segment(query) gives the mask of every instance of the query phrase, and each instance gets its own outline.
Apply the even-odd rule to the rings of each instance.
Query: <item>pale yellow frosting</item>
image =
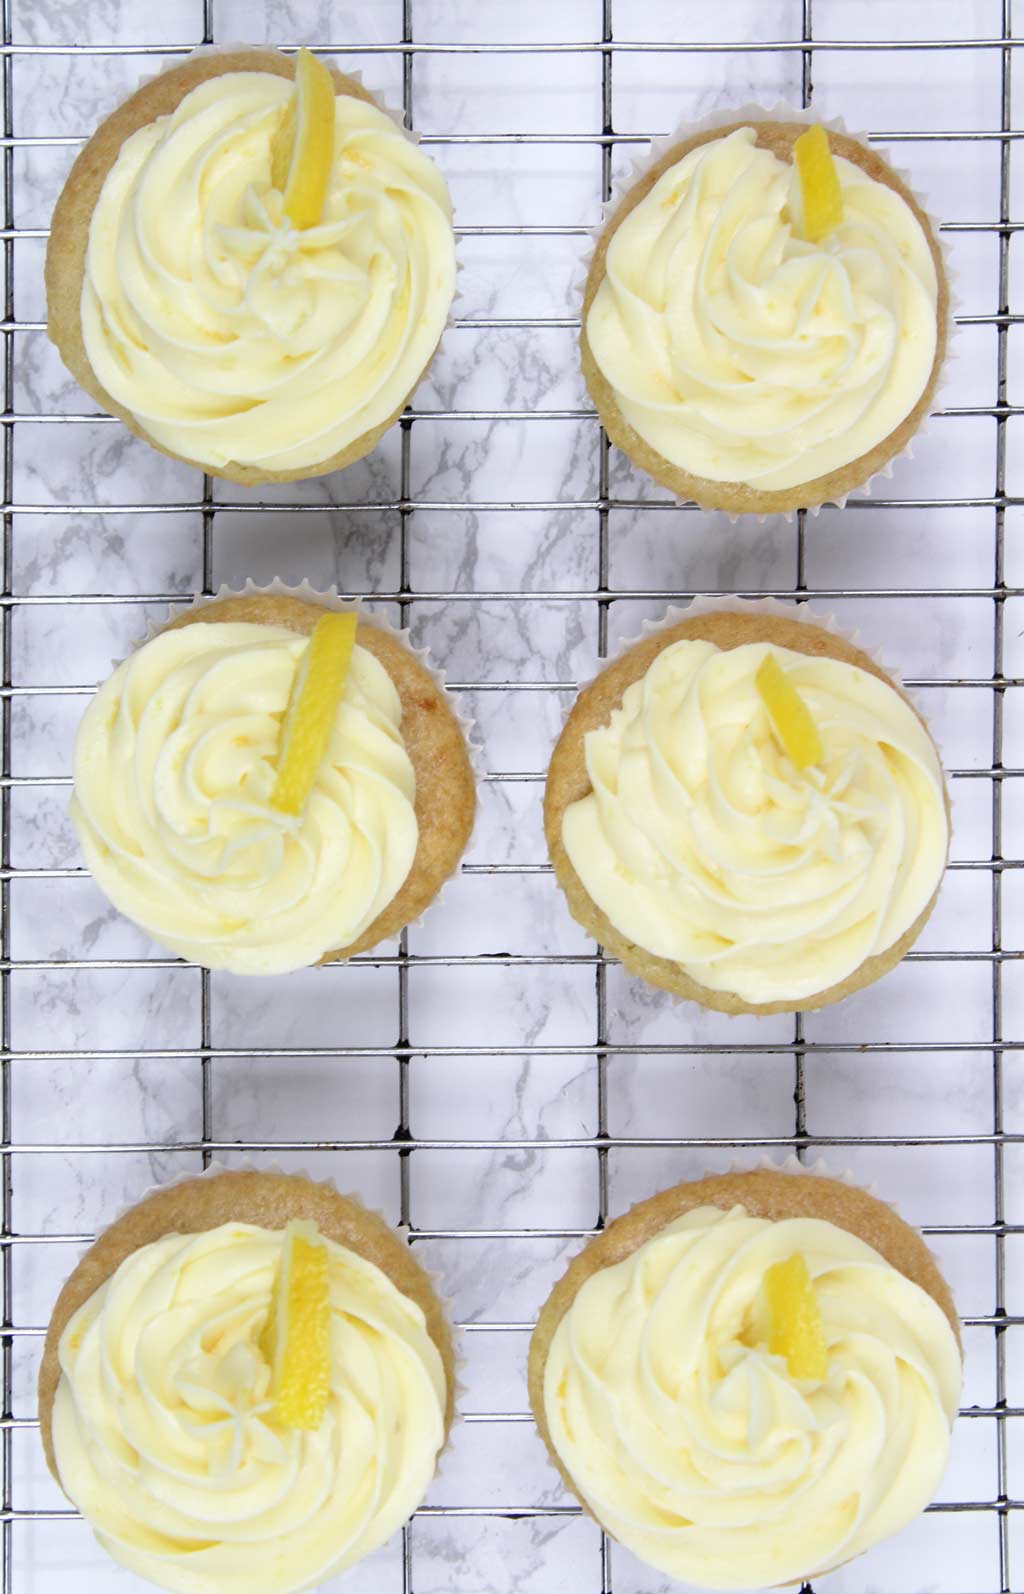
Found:
[[[269,1390],[270,1371],[258,1348],[285,1233],[230,1222],[202,1235],[169,1235],[134,1252],[70,1320],[59,1344],[61,1375],[53,1408],[52,1437],[62,1486],[115,1560],[161,1587],[187,1594],[287,1594],[330,1578],[380,1546],[419,1505],[432,1477],[445,1432],[446,1374],[421,1310],[375,1265],[328,1239],[332,1372],[327,1413],[316,1431],[292,1431],[273,1420]]]
[[[797,237],[802,208],[797,168],[756,145],[754,129],[748,126],[693,149],[666,171],[617,228],[607,251],[606,271],[588,313],[586,329],[590,349],[626,420],[652,449],[683,471],[716,481],[734,481],[767,491],[787,489],[839,469],[875,447],[907,417],[926,388],[936,352],[938,283],[935,265],[923,228],[901,196],[840,156],[836,160],[845,212],[841,225],[815,245]]]
[[[393,899],[410,871],[418,843],[414,771],[401,735],[401,701],[388,673],[372,653],[357,643],[325,758],[303,813],[294,818],[270,807],[284,712],[308,638],[281,626],[207,621],[164,631],[135,652],[101,687],[82,719],[75,746],[71,813],[89,870],[115,905],[163,946],[195,963],[240,974],[275,974],[305,967],[355,941]]]
[[[592,791],[565,811],[562,836],[570,860],[588,893],[621,935],[648,951],[678,964],[698,983],[755,1004],[805,999],[847,978],[868,956],[888,950],[918,918],[936,890],[945,865],[949,836],[942,771],[931,737],[902,695],[875,675],[833,658],[811,657],[758,642],[723,651],[707,641],[682,640],[662,650],[644,677],[629,686],[608,724],[587,734],[584,754]],[[799,773],[782,750],[754,681],[759,665],[770,650],[808,707],[823,740],[823,762]]]
[[[283,214],[281,196],[270,187],[271,140],[294,85],[286,78],[258,71],[219,75],[188,93],[173,114],[142,127],[124,142],[92,215],[81,307],[83,334],[90,364],[103,386],[163,448],[216,469],[232,462],[281,472],[316,466],[395,414],[416,384],[445,327],[454,288],[454,245],[449,194],[439,170],[377,106],[348,95],[337,95],[334,163],[322,225],[298,232]]]
[[[862,1241],[827,1222],[808,1218],[774,1222],[750,1217],[740,1205],[727,1212],[705,1206],[683,1215],[625,1260],[587,1278],[554,1334],[544,1372],[544,1408],[555,1449],[584,1500],[609,1532],[659,1571],[701,1587],[746,1588],[795,1582],[826,1572],[907,1525],[933,1498],[945,1467],[961,1384],[961,1357],[950,1323],[933,1299]],[[829,1371],[820,1383],[791,1377],[786,1360],[766,1350],[770,1332],[762,1286],[767,1268],[798,1253],[806,1259],[823,1321]]]

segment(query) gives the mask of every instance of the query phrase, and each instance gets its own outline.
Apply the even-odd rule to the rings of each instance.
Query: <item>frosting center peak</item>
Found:
[[[756,128],[747,126],[693,148],[664,173],[615,229],[607,250],[604,273],[586,318],[587,341],[623,415],[646,443],[672,465],[707,480],[739,482],[768,491],[785,490],[839,469],[877,446],[912,412],[931,375],[937,344],[938,276],[925,230],[901,195],[840,156],[834,160],[842,195],[842,221],[818,243],[801,238],[793,222],[802,209],[797,168],[756,143]]]

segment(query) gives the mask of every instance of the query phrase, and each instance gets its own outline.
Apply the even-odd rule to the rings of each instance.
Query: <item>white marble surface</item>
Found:
[[[586,239],[569,231],[547,236],[463,237],[458,318],[416,399],[409,451],[409,494],[440,506],[409,513],[402,566],[400,434],[343,475],[266,494],[218,484],[211,545],[214,581],[302,577],[387,599],[408,578],[412,635],[435,651],[478,723],[488,769],[470,863],[525,867],[525,873],[463,874],[408,942],[423,957],[487,953],[587,957],[592,950],[544,873],[539,780],[575,683],[599,658],[599,436],[579,374],[572,326],[474,327],[473,319],[573,317]],[[466,1411],[525,1413],[525,1333],[487,1327],[528,1322],[598,1211],[598,1092],[594,966],[574,961],[526,966],[421,964],[408,974],[409,1121],[417,1137],[469,1143],[412,1153],[408,1212],[419,1230],[488,1232],[418,1241],[464,1323]],[[155,1180],[199,1168],[202,1127],[200,973],[171,965],[87,881],[22,877],[10,886],[10,1038],[11,1065],[14,1207],[11,1322],[40,1329],[79,1247],[46,1236],[88,1235]],[[202,586],[201,478],[100,419],[58,428],[32,417],[93,412],[39,329],[14,333],[13,594],[12,656],[13,700],[12,772],[41,781],[11,793],[11,855],[18,871],[79,865],[65,811],[71,740],[87,689],[165,607]],[[921,948],[939,959],[910,961],[869,994],[807,1019],[806,1118],[833,1168],[872,1184],[927,1227],[968,1317],[996,1310],[996,1241],[981,1230],[996,1217],[992,1037],[992,874],[953,870]],[[880,495],[925,506],[826,510],[806,525],[803,573],[821,600],[913,680],[954,770],[957,862],[985,862],[993,842],[992,762],[993,693],[947,682],[989,678],[993,663],[994,509],[997,431],[991,416],[939,417]],[[331,1177],[398,1220],[402,1202],[397,1153],[399,974],[365,963],[256,985],[215,975],[210,982],[210,1042],[243,1053],[211,1065],[211,1131],[218,1141],[332,1142],[332,1148],[250,1154]],[[607,972],[607,1115],[610,1212],[684,1175],[752,1159],[795,1128],[791,1020],[730,1020],[677,1007],[612,968]],[[592,52],[417,54],[412,73],[412,119],[423,134],[562,134],[569,143],[433,143],[452,186],[460,225],[582,227],[600,219],[600,149],[571,139],[601,127],[601,56]],[[656,506],[663,493],[612,452],[612,495],[641,503],[608,513],[609,647],[686,590],[791,591],[798,574],[799,530],[783,520],[733,527],[723,517]],[[71,43],[190,46],[202,36],[202,0],[12,0],[13,42],[58,50],[13,56],[15,135],[82,137],[153,61],[73,52]],[[580,1516],[424,1516],[411,1529],[414,1594],[596,1594],[602,1585],[598,1530]],[[814,103],[857,129],[902,133],[999,128],[1000,53],[953,48],[940,52],[821,52],[814,58]],[[800,96],[800,52],[660,50],[615,55],[612,116],[617,132],[652,134],[726,104]],[[931,1513],[885,1547],[815,1585],[825,1594],[987,1594],[1001,1585],[994,1513]],[[366,48],[401,39],[402,0],[213,0],[216,39],[350,45],[339,61],[399,104],[402,56]],[[546,1508],[567,1503],[529,1423],[461,1425],[427,1504]],[[418,42],[593,41],[601,35],[601,0],[412,0]],[[615,40],[754,43],[800,37],[801,0],[612,0]],[[110,1564],[79,1521],[18,1519],[12,1527],[12,1594],[52,1594],[72,1588],[140,1594],[143,1586]],[[1000,0],[813,0],[818,39],[998,36]],[[962,223],[999,217],[999,141],[895,141],[891,148],[939,215]],[[999,1490],[995,1420],[962,1420],[941,1500],[990,1502]],[[15,224],[45,229],[75,144],[15,147]],[[990,317],[998,307],[998,238],[989,231],[946,234],[963,313]],[[987,406],[996,398],[997,331],[990,323],[962,329],[946,405]],[[16,1511],[61,1509],[32,1426],[14,1432],[10,1495]],[[42,239],[19,236],[13,246],[17,321],[43,321]],[[968,1326],[966,1404],[990,1407],[998,1396],[992,1327]],[[397,1542],[335,1587],[359,1594],[401,1594],[401,1546]],[[13,1414],[31,1420],[40,1339],[13,1338]],[[1016,775],[1003,782],[1002,845],[1007,859],[1024,862],[1024,785]],[[1003,1125],[1024,1136],[1024,1057],[1011,1049],[1002,1068]],[[1024,964],[1008,961],[1002,975],[1004,1037],[1024,1043]],[[1024,952],[1024,871],[1002,878],[1003,944]],[[615,1594],[659,1594],[664,1582],[616,1547],[610,1561]],[[1005,697],[1003,763],[1024,768],[1024,686]],[[1004,1149],[1005,1219],[1024,1225],[1024,1145]],[[1024,678],[1024,596],[1005,605],[1005,672]],[[1006,1310],[1024,1317],[1024,1234],[1006,1240]],[[1024,586],[1024,508],[1006,511],[1006,581]],[[1024,1406],[1024,1327],[1006,1332],[1006,1400]],[[1024,403],[1024,334],[1012,327],[1007,342],[1009,399]],[[1023,420],[1007,423],[1007,488],[1024,490]],[[1024,1499],[1024,1441],[1008,1423],[1007,1494]],[[1024,1591],[1024,1529],[1010,1516],[1008,1588]],[[1011,308],[1022,309],[1022,245],[1010,241]],[[1011,213],[1020,219],[1024,161],[1011,144]],[[739,1145],[637,1146],[634,1140],[739,1141]],[[896,1056],[847,1048],[890,1041],[909,1046]],[[945,1137],[962,1144],[897,1146],[884,1139]],[[1024,124],[1024,59],[1011,98]],[[626,173],[636,147],[620,144],[611,165]]]

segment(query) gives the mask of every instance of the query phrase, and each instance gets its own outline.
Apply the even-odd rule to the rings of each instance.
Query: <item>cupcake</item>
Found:
[[[367,454],[399,415],[429,364],[446,323],[454,290],[454,241],[448,188],[439,170],[355,79],[329,69],[305,51],[297,59],[268,49],[204,53],[148,81],[97,129],[71,170],[53,216],[46,266],[49,333],[71,373],[95,400],[156,448],[207,472],[245,484],[292,480],[338,470]]]
[[[475,810],[475,784],[465,736],[440,684],[399,635],[364,616],[326,609],[316,596],[255,589],[189,609],[136,650],[99,689],[82,719],[75,745],[71,814],[89,871],[114,905],[162,946],[193,963],[246,975],[277,974],[366,951],[420,917],[456,868],[469,838]]]
[[[919,934],[936,901],[949,846],[948,802],[938,753],[926,727],[907,697],[866,653],[825,628],[753,607],[691,616],[649,635],[608,666],[578,698],[553,754],[545,795],[545,829],[554,869],[575,918],[607,949],[648,982],[724,1012],[771,1013],[826,1006],[868,985],[897,964]]]
[[[766,514],[842,500],[905,449],[929,411],[945,354],[950,298],[939,247],[928,218],[907,186],[877,153],[841,132],[809,131],[804,122],[758,119],[698,133],[673,144],[625,195],[600,235],[586,281],[581,344],[585,380],[610,438],[638,465],[679,497],[711,509]]]
[[[431,1282],[393,1229],[357,1202],[307,1178],[259,1172],[221,1172],[167,1187],[131,1208],[87,1252],[59,1295],[46,1338],[39,1388],[41,1436],[51,1472],[115,1561],[161,1587],[187,1594],[289,1594],[332,1577],[381,1546],[422,1502],[453,1418],[454,1360],[451,1335]]]
[[[963,1374],[958,1323],[950,1293],[922,1239],[886,1205],[861,1190],[829,1178],[771,1170],[710,1177],[659,1193],[614,1222],[577,1256],[541,1311],[529,1352],[530,1398],[540,1431],[566,1484],[611,1535],[660,1572],[700,1587],[735,1589],[804,1582],[846,1562],[907,1525],[934,1497],[947,1460]]]

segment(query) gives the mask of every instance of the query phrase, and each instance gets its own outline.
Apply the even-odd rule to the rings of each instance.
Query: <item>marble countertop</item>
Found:
[[[465,1412],[507,1419],[462,1423],[409,1539],[409,1585],[399,1539],[333,1587],[355,1594],[661,1594],[667,1583],[613,1546],[603,1586],[600,1535],[565,1496],[524,1413],[527,1328],[555,1277],[598,1219],[686,1175],[784,1154],[801,1118],[831,1169],[871,1184],[926,1228],[968,1320],[965,1407],[1024,1406],[1024,1327],[992,1328],[998,1308],[1024,1322],[1024,1231],[996,1239],[994,1224],[1024,1222],[1024,963],[991,951],[1024,952],[1024,776],[991,780],[992,763],[1024,770],[1024,684],[992,692],[993,670],[1024,680],[1024,507],[996,508],[996,489],[1024,495],[1023,417],[997,424],[1001,238],[991,227],[945,232],[963,324],[940,414],[871,500],[806,519],[745,524],[676,507],[612,449],[602,513],[603,447],[576,358],[579,269],[602,206],[602,52],[413,54],[411,118],[449,178],[463,235],[456,321],[415,401],[405,463],[399,428],[344,474],[264,492],[218,483],[204,518],[201,478],[96,415],[46,340],[42,264],[50,210],[81,138],[158,60],[72,51],[72,44],[193,46],[204,34],[203,0],[10,0],[14,227],[10,490],[10,972],[3,977],[12,1187],[8,1322],[11,1381],[9,1594],[144,1590],[103,1555],[79,1520],[31,1516],[62,1509],[32,1425],[41,1329],[81,1243],[154,1181],[201,1167],[204,1138],[224,1162],[278,1163],[329,1178],[415,1230],[465,1332]],[[916,684],[954,776],[955,862],[917,955],[870,992],[806,1019],[729,1019],[675,1004],[610,966],[601,974],[544,866],[539,780],[575,685],[645,620],[692,591],[790,594],[802,580],[815,607],[835,614]],[[407,943],[422,963],[366,962],[251,983],[173,964],[105,903],[81,867],[65,811],[72,737],[89,688],[165,608],[205,586],[277,577],[363,593],[410,628],[444,665],[478,727],[489,775],[468,867]],[[937,129],[990,134],[1000,129],[1002,52],[954,47],[939,51],[820,51],[813,59],[813,103],[856,129],[890,133],[893,157],[947,223],[999,221],[1001,139],[915,139]],[[724,105],[801,99],[800,51],[680,51],[615,51],[610,102],[616,133],[654,134]],[[1024,1527],[1008,1513],[1002,1570],[997,1512],[933,1511],[880,1549],[814,1585],[823,1594],[1024,1591]],[[395,105],[403,94],[403,38],[402,0],[211,0],[214,39],[354,46],[338,59]],[[802,0],[608,0],[615,41],[761,43],[801,38]],[[410,0],[415,42],[600,41],[602,0]],[[1001,0],[812,0],[816,39],[1000,37]],[[985,1414],[960,1421],[941,1503],[1024,1499],[1024,1425]],[[404,1184],[393,1137],[400,1113],[400,996],[408,1018],[408,1122],[416,1141]],[[1008,403],[1024,404],[1021,328],[1004,334]],[[1009,237],[1008,308],[1024,310],[1021,238]],[[1024,157],[1009,143],[1008,215],[1022,215]],[[1024,126],[1024,62],[1015,51],[1011,113]],[[612,144],[611,172],[627,172],[637,146]],[[603,1160],[589,1142],[603,1127],[614,1141]],[[794,1035],[809,1046],[798,1078]]]

